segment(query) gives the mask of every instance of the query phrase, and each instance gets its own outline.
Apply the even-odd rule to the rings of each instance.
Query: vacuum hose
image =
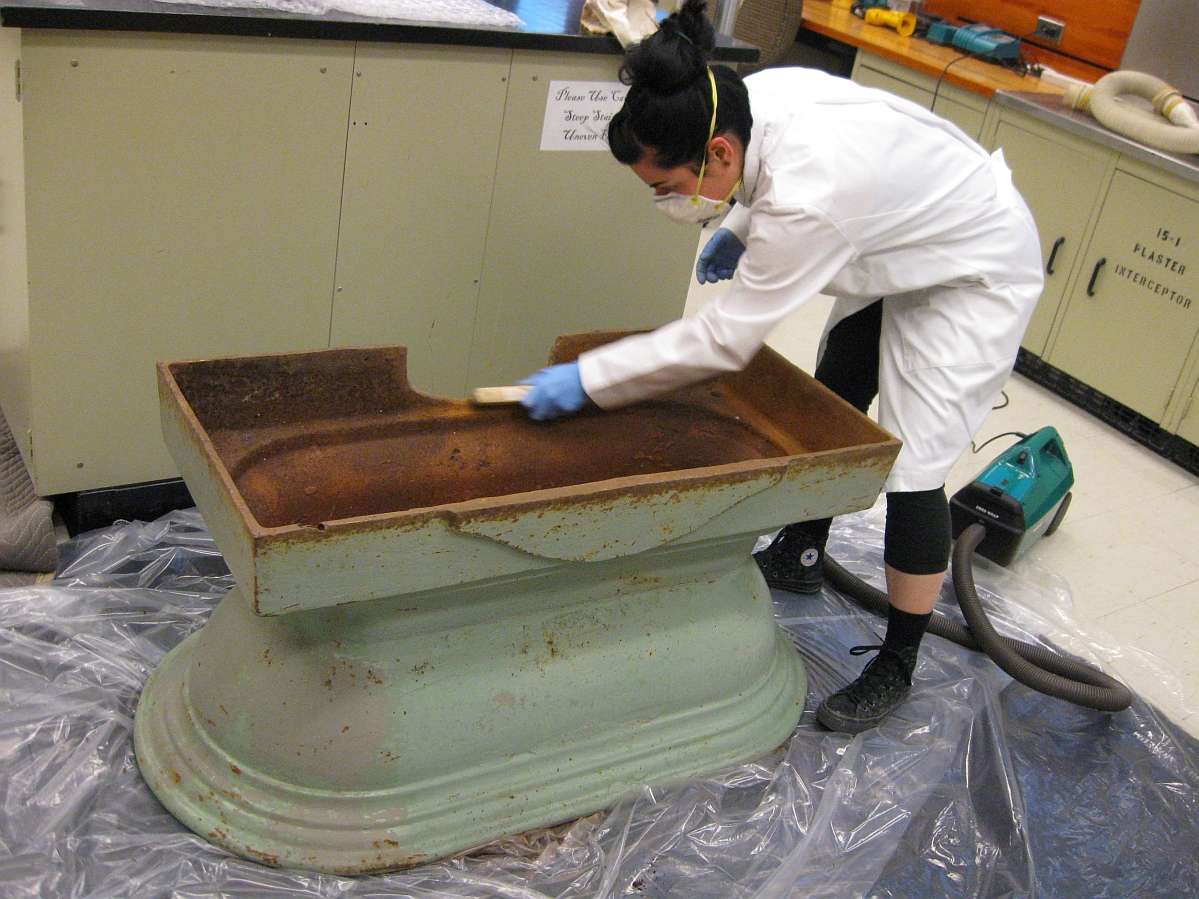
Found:
[[[1132,692],[1119,682],[1093,667],[1041,647],[999,635],[989,621],[978,597],[973,580],[971,556],[987,532],[981,524],[972,523],[960,534],[955,544],[952,561],[952,575],[955,592],[967,623],[966,627],[935,612],[927,631],[974,651],[983,651],[1003,670],[1017,681],[1039,692],[1085,707],[1104,712],[1118,712],[1128,708],[1132,701]],[[854,576],[829,556],[824,561],[826,576],[830,584],[876,614],[885,617],[889,606],[886,594]]]
[[[1103,76],[1092,86],[1072,86],[1067,89],[1066,100],[1072,108],[1091,113],[1099,122],[1111,129],[1153,147],[1175,153],[1199,153],[1199,122],[1193,109],[1178,91],[1160,79],[1148,74],[1130,71],[1116,71]],[[1119,100],[1121,93],[1139,96],[1153,103],[1154,112]]]

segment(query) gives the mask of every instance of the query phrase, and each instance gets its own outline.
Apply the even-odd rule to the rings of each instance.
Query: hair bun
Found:
[[[627,84],[634,85],[657,94],[670,94],[690,86],[706,75],[708,60],[715,45],[715,31],[705,14],[706,0],[686,0],[681,7],[661,22],[659,30],[633,46],[627,51],[621,71],[621,79]]]

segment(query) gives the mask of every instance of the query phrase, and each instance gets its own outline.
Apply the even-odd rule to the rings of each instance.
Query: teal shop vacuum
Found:
[[[951,563],[953,588],[965,622],[935,612],[927,632],[987,655],[1012,678],[1038,691],[1090,709],[1112,714],[1129,708],[1134,697],[1127,687],[1098,669],[1037,644],[1032,644],[999,635],[989,620],[974,585],[972,557],[975,552],[1006,568],[1041,537],[1054,533],[1066,514],[1074,481],[1073,470],[1057,430],[1047,426],[1030,435],[1017,434],[1021,439],[988,465],[975,480],[957,492],[949,502],[954,545]],[[884,619],[889,609],[887,594],[851,574],[833,558],[825,556],[824,570],[828,583]]]
[[[985,528],[985,535],[974,551],[1002,566],[1009,566],[1042,536],[1049,536],[1058,528],[1069,506],[1074,479],[1073,470],[1060,436],[1054,427],[1046,427],[1024,437],[1001,454],[970,483],[957,492],[949,502],[953,536],[955,541],[970,524],[979,523]]]

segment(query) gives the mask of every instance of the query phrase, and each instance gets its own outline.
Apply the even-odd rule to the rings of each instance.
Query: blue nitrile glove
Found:
[[[532,420],[543,421],[578,411],[589,400],[582,386],[578,362],[572,362],[546,367],[519,383],[525,385],[532,385],[533,389],[521,400]]]
[[[730,229],[720,228],[704,247],[699,256],[696,265],[696,273],[699,284],[711,283],[732,278],[739,260],[746,248],[740,239]]]

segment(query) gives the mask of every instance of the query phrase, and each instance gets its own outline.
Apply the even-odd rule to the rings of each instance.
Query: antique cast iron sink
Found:
[[[770,595],[750,555],[756,537],[791,521],[871,506],[899,449],[898,441],[767,349],[746,370],[615,413],[593,410],[551,423],[533,423],[517,408],[485,408],[419,393],[408,384],[403,347],[163,363],[158,368],[165,440],[237,583],[204,627],[169,654],[147,682],[136,714],[135,747],[143,775],[164,805],[189,828],[231,851],[270,864],[340,873],[383,871],[442,857],[493,839],[598,811],[638,784],[683,778],[762,755],[787,739],[802,712],[807,681],[797,652],[774,621]],[[585,334],[559,339],[551,359],[560,362],[619,334]]]

